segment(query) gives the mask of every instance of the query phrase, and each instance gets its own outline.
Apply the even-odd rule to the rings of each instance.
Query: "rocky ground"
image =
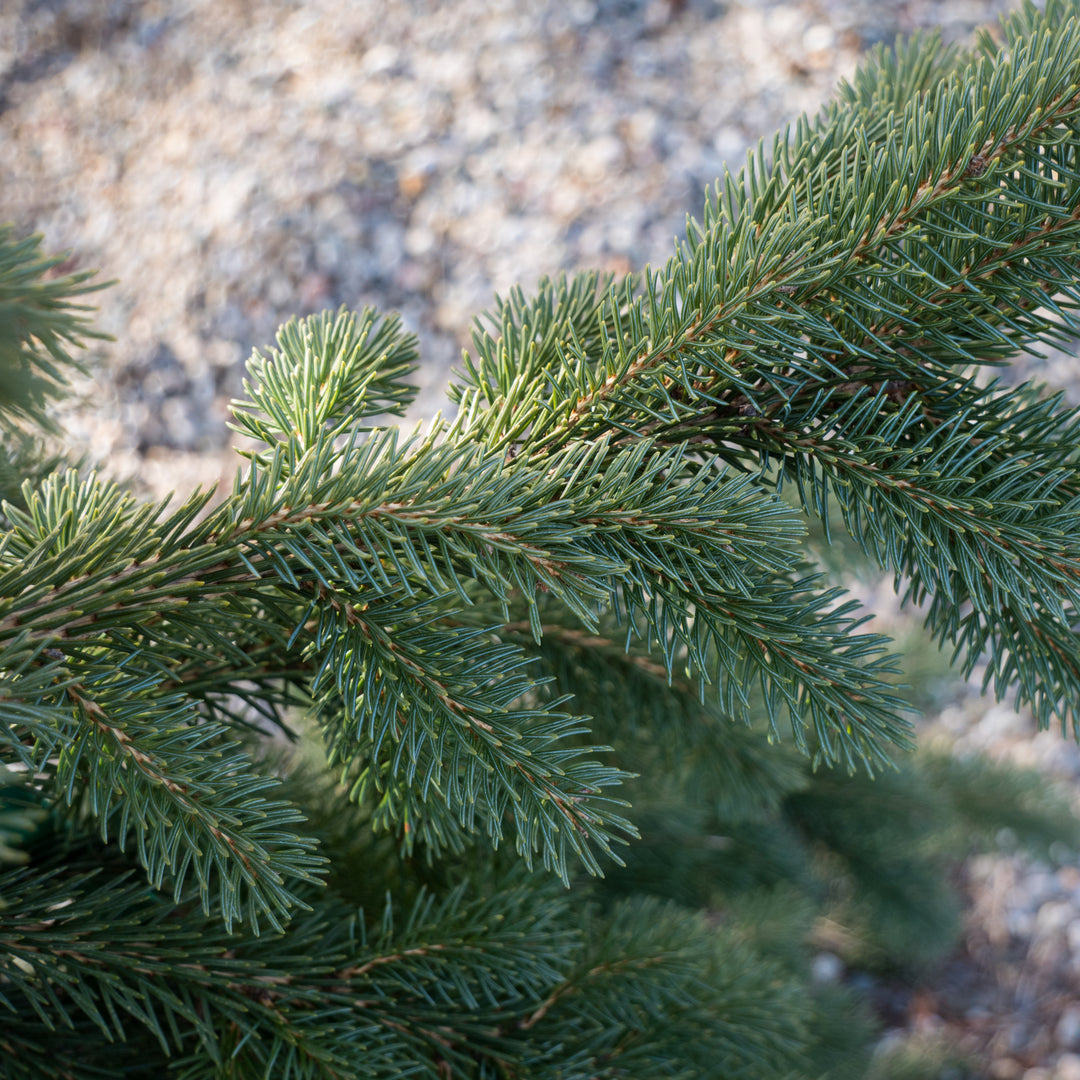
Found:
[[[961,41],[1008,6],[1003,0],[791,0],[787,3],[702,0],[93,0],[5,0],[0,9],[0,218],[45,235],[48,250],[72,250],[71,266],[94,267],[119,283],[100,295],[100,326],[116,336],[70,422],[88,453],[152,494],[232,474],[225,404],[239,391],[244,359],[288,316],[343,304],[400,310],[422,341],[425,388],[413,412],[422,417],[440,407],[445,376],[467,342],[471,318],[499,291],[563,270],[597,267],[620,270],[663,261],[706,186],[761,136],[821,102],[873,44],[928,26]],[[1080,1080],[1080,867],[1037,867],[1011,857],[976,859],[965,869],[972,902],[965,951],[938,984],[896,1003],[899,1029],[952,1033],[981,1054],[1001,1080]],[[970,696],[937,724],[958,745],[1034,762],[1062,781],[1080,779],[1080,755],[1057,735],[1032,737],[1023,718]],[[1076,384],[1075,360],[1059,355],[1053,374]]]

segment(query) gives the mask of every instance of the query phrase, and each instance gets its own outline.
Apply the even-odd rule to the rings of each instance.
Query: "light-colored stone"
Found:
[[[831,984],[836,983],[842,978],[844,971],[843,961],[836,954],[823,950],[815,955],[811,963],[811,977],[815,983],[824,984]]]
[[[1073,1053],[1065,1053],[1057,1061],[1053,1070],[1053,1080],[1080,1080],[1080,1055]]]
[[[1062,1013],[1054,1029],[1055,1040],[1060,1047],[1067,1050],[1075,1050],[1080,1049],[1080,1005],[1069,1005]]]
[[[1048,936],[1065,932],[1076,914],[1072,904],[1066,900],[1050,900],[1045,902],[1039,907],[1035,921],[1035,933],[1042,936]]]

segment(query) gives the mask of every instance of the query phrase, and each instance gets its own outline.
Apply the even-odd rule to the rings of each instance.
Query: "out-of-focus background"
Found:
[[[927,26],[962,40],[1008,5],[1002,0],[806,0],[784,3],[644,0],[1,0],[0,22],[0,218],[45,235],[48,250],[71,250],[75,264],[119,281],[100,298],[100,326],[117,337],[74,432],[95,456],[155,492],[218,476],[227,445],[226,402],[239,391],[244,359],[288,317],[343,304],[398,309],[423,342],[425,389],[415,414],[428,415],[441,405],[446,374],[467,342],[471,320],[500,291],[564,270],[600,267],[618,270],[662,261],[726,161],[737,167],[749,146],[806,110],[815,110],[869,46]]]
[[[119,284],[98,295],[100,328],[114,335],[68,424],[77,447],[144,492],[159,494],[232,474],[226,402],[240,391],[244,359],[288,317],[342,304],[397,309],[421,338],[424,388],[413,415],[426,416],[442,405],[446,374],[468,341],[471,318],[516,282],[528,287],[542,275],[596,267],[619,271],[661,262],[725,162],[736,168],[751,145],[803,111],[814,111],[871,46],[926,27],[961,42],[1010,5],[1004,0],[790,0],[784,3],[702,0],[0,0],[0,215],[23,233],[41,231],[48,251],[71,251],[70,267],[96,269]],[[1005,854],[972,861],[962,872],[970,904],[964,946],[935,980],[918,989],[866,985],[897,1029],[948,1033],[986,1053],[999,1080],[1080,1080],[1080,867],[1034,863]],[[954,688],[939,701],[925,737],[1041,767],[1052,779],[1080,779],[1080,753],[1054,732],[1034,736],[1027,717]],[[1076,360],[1058,355],[1042,375],[1076,382]],[[822,977],[843,977],[826,958]]]

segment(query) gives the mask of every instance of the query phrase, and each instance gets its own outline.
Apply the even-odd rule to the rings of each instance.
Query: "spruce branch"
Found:
[[[13,749],[37,778],[48,777],[69,803],[77,802],[98,821],[102,839],[116,838],[122,850],[132,835],[139,858],[155,888],[168,882],[179,899],[190,874],[197,880],[203,908],[217,911],[227,927],[243,917],[257,934],[260,914],[278,929],[297,899],[289,880],[311,881],[324,860],[311,854],[315,843],[292,828],[304,820],[294,806],[265,798],[261,792],[278,785],[275,779],[254,773],[249,758],[228,740],[221,725],[198,722],[189,702],[180,695],[155,695],[154,679],[120,671],[79,682],[69,678],[52,709],[16,709],[4,718],[0,744]],[[7,688],[16,702],[29,696],[16,679]],[[25,745],[26,734],[33,736],[32,748]]]
[[[341,309],[333,319],[328,311],[312,319],[289,321],[278,331],[278,348],[265,357],[256,350],[248,364],[253,380],[243,382],[249,401],[233,401],[234,429],[266,444],[293,437],[304,447],[312,445],[327,428],[356,430],[360,420],[381,414],[402,415],[417,390],[401,381],[416,370],[416,336],[403,332],[398,315],[381,318],[369,307],[358,316]]]
[[[677,791],[691,802],[702,802],[724,808],[722,812],[752,818],[765,809],[775,809],[784,795],[805,783],[805,761],[770,744],[766,736],[738,722],[722,711],[714,693],[701,694],[701,686],[690,678],[670,676],[662,656],[622,639],[618,625],[609,617],[600,635],[551,621],[559,613],[552,610],[544,620],[542,640],[534,647],[528,622],[511,623],[499,628],[499,637],[536,649],[544,671],[553,681],[542,689],[573,693],[575,702],[593,717],[593,735],[620,745],[620,760],[641,775],[633,787]]]
[[[84,347],[90,341],[107,337],[91,328],[87,305],[75,302],[77,298],[106,287],[108,283],[89,283],[93,272],[79,272],[47,277],[65,261],[62,257],[45,257],[40,250],[42,237],[36,234],[17,241],[11,224],[0,225],[0,427],[7,438],[17,434],[24,422],[55,435],[59,430],[47,410],[48,403],[61,397],[68,383],[66,370],[86,371],[68,350]]]
[[[709,945],[697,936],[702,928],[693,915],[649,900],[620,904],[603,923],[592,927],[589,944],[569,976],[519,1022],[519,1030],[559,1047],[586,1044],[590,1049],[572,1056],[559,1049],[556,1074],[579,1079],[636,1075],[654,1066],[657,1048],[647,1035],[651,1018],[664,1019],[664,1042],[687,1039],[683,1068],[724,1069],[732,1076],[745,1069],[760,1070],[763,1075],[783,1075],[792,1068],[805,1047],[802,1028],[809,1010],[791,995],[794,987],[777,968],[737,947]],[[688,938],[699,940],[703,947],[696,957],[684,948]],[[789,1022],[782,1031],[774,1024],[778,1008],[785,1011]]]
[[[1024,453],[1025,469],[980,428],[974,414],[993,412],[993,429],[1006,427],[1013,402],[1003,398],[989,407],[966,370],[970,364],[1000,363],[1019,348],[1077,331],[1074,244],[1080,222],[1080,189],[1075,132],[1080,105],[1080,33],[1067,5],[1053,5],[1045,21],[1026,9],[1009,28],[1010,45],[961,68],[950,54],[912,47],[887,64],[881,54],[837,103],[775,139],[771,161],[762,148],[708,200],[702,224],[691,223],[686,242],[664,269],[595,299],[594,316],[601,330],[586,343],[569,332],[553,345],[548,381],[530,394],[515,389],[512,453],[541,460],[571,440],[622,432],[610,445],[682,446],[703,461],[712,455],[767,482],[774,464],[795,480],[805,509],[824,517],[835,496],[857,541],[919,593],[935,594],[935,612],[971,604],[987,631],[968,633],[935,613],[932,627],[964,647],[966,665],[988,644],[1002,655],[1019,618],[1039,626],[1052,640],[1071,605],[1070,465]],[[460,436],[509,441],[507,380],[533,330],[546,341],[559,316],[547,309],[558,290],[547,285],[534,305],[521,300],[502,308],[502,337],[479,335],[458,396]],[[1053,693],[1023,692],[1044,724],[1054,710],[1066,721],[1080,684],[1070,681],[1061,662]],[[584,279],[560,290],[575,297],[596,283]],[[1029,417],[1018,415],[1009,448],[1016,447]]]
[[[575,853],[592,873],[600,873],[593,847],[611,856],[610,840],[635,833],[632,826],[613,809],[626,803],[598,795],[626,779],[628,774],[597,762],[574,738],[588,731],[581,719],[557,711],[562,699],[542,708],[528,705],[536,682],[523,670],[530,661],[522,649],[492,642],[490,633],[450,631],[429,626],[433,614],[415,610],[402,612],[366,612],[346,628],[325,620],[316,639],[329,638],[311,693],[329,702],[322,710],[331,764],[361,762],[352,790],[357,799],[373,788],[383,799],[382,813],[405,824],[406,838],[424,812],[402,812],[393,801],[418,791],[420,804],[437,799],[444,802],[466,832],[474,831],[478,817],[495,843],[501,839],[507,818],[513,821],[518,851],[530,862],[534,851],[541,851],[545,863],[566,878],[569,853]]]
[[[147,1029],[178,1056],[180,1071],[202,1059],[219,1068],[231,1060],[243,1076],[281,1067],[300,1077],[394,1076],[410,1060],[418,1075],[439,1078],[447,1067],[472,1069],[481,1061],[509,1076],[573,1074],[616,1075],[638,1056],[648,1056],[686,1033],[690,1024],[726,1017],[708,1051],[735,1067],[765,1050],[770,1061],[793,1062],[802,1041],[780,1031],[776,1010],[796,989],[741,949],[699,948],[709,937],[700,921],[654,903],[623,906],[587,936],[570,918],[570,897],[546,888],[547,911],[536,913],[536,886],[519,875],[488,883],[488,898],[470,898],[462,885],[439,899],[424,894],[404,912],[388,905],[377,921],[324,901],[322,914],[299,915],[283,935],[237,940],[212,924],[193,927],[168,916],[174,909],[133,880],[85,870],[79,855],[66,868],[26,877],[16,904],[0,912],[5,977],[0,1004],[26,1009],[60,1036],[92,1024],[108,1038],[125,1039],[129,1030]],[[591,1049],[568,1062],[565,1047],[573,1033]],[[28,1040],[35,1023],[20,1020],[3,1037]],[[732,1037],[741,1023],[753,1034],[752,1046]],[[669,1020],[646,1035],[641,1024],[649,1018]]]

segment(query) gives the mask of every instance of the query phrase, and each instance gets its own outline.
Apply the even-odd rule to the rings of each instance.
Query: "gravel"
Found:
[[[0,162],[5,216],[120,284],[101,296],[101,325],[118,338],[76,431],[92,454],[153,491],[227,467],[226,403],[239,391],[243,360],[288,317],[346,303],[399,310],[421,338],[426,376],[415,414],[429,415],[442,405],[446,375],[467,342],[472,317],[513,284],[586,267],[617,271],[665,261],[689,211],[699,211],[703,190],[756,139],[821,102],[869,45],[924,25],[940,25],[948,38],[964,37],[1002,6],[993,2],[728,4],[663,0],[548,0],[544,3],[219,0],[9,0],[0,16]]]
[[[153,496],[230,476],[236,464],[225,425],[228,399],[240,392],[244,359],[288,317],[342,304],[398,310],[421,339],[424,387],[413,414],[425,418],[444,405],[444,379],[468,342],[471,319],[498,293],[558,272],[592,268],[620,271],[662,262],[726,161],[737,167],[748,147],[803,111],[813,111],[872,45],[926,26],[961,41],[1009,6],[1000,0],[803,0],[736,3],[707,0],[317,0],[7,0],[0,11],[0,178],[5,218],[44,235],[48,250],[71,250],[70,266],[93,267],[119,283],[100,295],[100,327],[116,336],[68,422],[78,445],[116,474]],[[965,868],[972,902],[962,963],[908,1008],[909,1030],[950,1029],[989,1059],[991,1075],[1009,1080],[1080,1080],[1080,872],[1075,865],[1041,866],[1013,856],[984,856]],[[1063,782],[1080,778],[1080,751],[1056,735],[1033,736],[1028,718],[970,695],[939,717],[936,731],[960,752],[979,751],[1036,766]],[[1076,360],[1056,353],[1047,372],[1076,386]],[[823,981],[843,977],[838,958],[824,955],[814,969]]]

